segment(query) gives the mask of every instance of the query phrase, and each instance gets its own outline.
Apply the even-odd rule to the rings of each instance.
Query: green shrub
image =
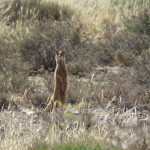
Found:
[[[115,148],[114,147],[109,145],[109,143],[107,146],[103,146],[98,143],[99,142],[88,140],[79,142],[74,142],[63,144],[59,144],[53,147],[52,150],[109,150],[111,148],[113,150],[117,149]]]
[[[75,143],[77,144],[73,143],[69,143],[71,144],[66,144],[60,145],[62,144],[59,145],[54,147],[53,150],[90,150],[88,149],[93,150],[104,150],[101,146],[97,145],[94,145],[94,146],[90,144],[85,143],[87,144],[83,143],[84,144],[79,143],[81,144]]]
[[[54,150],[109,150],[111,148],[112,150],[116,150],[116,148],[111,145],[103,146],[98,143],[99,142],[93,141],[85,140],[87,141],[75,142],[63,143],[54,145],[51,149],[50,145],[46,144],[36,144],[34,145],[30,148],[27,150],[51,150],[49,149]]]
[[[46,143],[36,143],[31,146],[33,147],[29,147],[28,150],[50,150],[50,145]]]
[[[150,36],[150,14],[148,10],[145,10],[141,12],[137,15],[139,16],[132,16],[131,19],[127,20],[125,24],[128,30],[132,32],[135,32],[145,34],[149,36]]]

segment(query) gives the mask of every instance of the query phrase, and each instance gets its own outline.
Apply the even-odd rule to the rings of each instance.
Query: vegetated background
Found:
[[[0,103],[1,113],[7,111],[14,111],[19,112],[22,108],[37,109],[41,109],[45,107],[48,102],[48,99],[53,91],[53,72],[55,68],[55,61],[54,56],[56,50],[66,50],[66,62],[69,74],[69,84],[67,97],[67,105],[77,106],[84,101],[84,104],[93,109],[98,106],[101,108],[106,109],[111,106],[111,110],[114,114],[123,113],[134,108],[142,116],[148,116],[150,105],[150,10],[150,4],[149,0],[99,0],[95,1],[89,0],[79,0],[53,1],[49,0],[45,1],[39,0],[5,0],[0,2]],[[138,139],[133,140],[130,148],[137,149],[148,148],[148,143],[149,135],[142,133]],[[92,116],[83,113],[83,118],[81,119],[86,127],[92,126],[88,119],[84,119]],[[70,140],[57,140],[52,139],[47,142],[51,145],[60,142],[65,142]],[[112,136],[113,132],[101,140],[102,146]],[[43,150],[50,149],[50,145],[40,142]],[[60,123],[54,121],[55,131],[58,132],[63,129],[56,128]],[[83,138],[83,145],[78,147],[79,150],[83,147],[89,148]],[[40,146],[35,142],[30,149],[36,149]],[[125,144],[114,144],[123,149]],[[18,146],[23,150],[22,140]],[[3,128],[0,128],[4,133],[3,141],[6,135]],[[96,149],[108,149],[110,148],[100,147]],[[75,133],[70,133],[66,130],[68,136]],[[7,135],[11,140],[12,136],[10,136],[8,131]],[[139,139],[143,140],[136,144]],[[3,122],[0,120],[0,127]],[[66,149],[70,150],[69,145]],[[73,128],[78,129],[75,126]]]

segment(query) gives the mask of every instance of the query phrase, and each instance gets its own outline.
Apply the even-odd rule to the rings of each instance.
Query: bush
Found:
[[[135,72],[134,73],[134,77],[136,81],[136,82],[141,88],[141,93],[139,93],[139,98],[142,104],[145,109],[149,109],[150,107],[150,89],[149,91],[150,87],[150,60],[149,62],[150,54],[150,50],[146,50],[148,51],[144,51],[139,58],[136,59],[134,63]]]
[[[34,143],[33,146],[28,148],[28,150],[50,150],[50,145],[46,143],[40,143],[42,142],[38,143]]]
[[[10,38],[9,40],[5,39],[7,38],[2,36],[0,38],[0,84],[0,110],[1,108],[5,109],[7,108],[9,104],[13,94],[20,94],[24,93],[25,89],[29,87],[28,76],[28,71],[29,66],[21,61],[19,54],[19,48],[17,44]]]
[[[0,95],[0,111],[4,109],[7,109],[9,105],[9,99],[7,94],[3,92],[1,92]]]
[[[126,66],[131,66],[133,64],[134,60],[134,54],[130,52],[127,52],[120,50],[116,51],[115,50],[114,57],[114,64],[117,65],[122,64]]]
[[[146,50],[148,51],[143,51],[141,55],[142,56],[137,57],[134,63],[135,72],[136,78],[139,84],[143,85],[147,85],[148,88],[150,85],[150,60],[149,62],[150,54],[150,50]]]
[[[79,143],[74,143],[60,144],[53,147],[53,150],[90,150],[88,149],[93,150],[107,150],[107,148],[105,148],[96,143],[96,144],[89,142],[91,141],[87,142],[84,141]]]
[[[22,58],[25,61],[29,61],[32,66],[32,70],[37,70],[41,68],[42,67],[46,70],[52,71],[55,67],[55,51],[58,50],[62,50],[62,49],[67,51],[67,55],[66,57],[68,63],[68,60],[73,60],[75,56],[76,55],[72,55],[73,51],[73,46],[75,46],[75,44],[79,44],[78,42],[74,43],[74,37],[75,27],[72,28],[71,24],[66,23],[62,23],[58,22],[54,24],[54,23],[49,22],[45,23],[43,22],[39,22],[30,34],[21,41],[20,46],[20,50]]]
[[[68,63],[67,66],[68,72],[72,74],[73,75],[77,75],[79,77],[84,77],[86,73],[91,71],[92,69],[92,63],[87,61],[81,61],[77,60],[79,61],[73,61]]]
[[[144,1],[140,0],[132,0],[134,1],[126,0],[111,0],[112,8],[111,6],[110,13],[113,9],[114,12],[116,12],[116,18],[118,14],[119,15],[121,19],[121,23],[123,28],[121,28],[121,30],[123,29],[124,31],[124,33],[117,39],[120,39],[118,43],[119,43],[119,46],[123,41],[125,45],[121,45],[122,47],[116,47],[119,49],[123,47],[128,47],[129,47],[129,50],[135,48],[136,51],[140,51],[146,48],[146,49],[149,48],[149,38],[148,38],[150,35],[150,18],[149,8],[150,4],[148,0]],[[124,34],[125,36],[122,35]],[[119,29],[119,26],[118,27]]]
[[[131,10],[132,8],[132,7],[136,6],[140,6],[148,2],[149,1],[137,0],[131,0],[133,1],[129,0],[111,0],[112,7],[113,6],[118,6],[125,7],[125,6],[130,8]]]
[[[66,29],[62,24],[53,25],[48,23],[45,24],[43,23],[39,24],[36,27],[33,32],[31,32],[30,36],[24,38],[24,39],[21,43],[21,55],[24,61],[29,61],[31,64],[33,68],[31,69],[36,70],[37,70],[41,68],[41,66],[44,66],[44,69],[47,70],[52,68],[54,69],[55,64],[54,55],[56,50],[60,49],[62,45],[65,41],[64,42],[64,37],[67,36]]]
[[[150,36],[150,14],[148,10],[147,9],[143,10],[145,11],[139,12],[138,16],[132,16],[131,19],[128,19],[125,24],[128,30],[132,32],[135,32],[139,34],[144,34]]]
[[[1,53],[0,60],[0,83],[1,81],[0,87],[0,91],[7,92],[23,92],[28,85],[27,78],[28,71],[28,67],[24,64],[23,66],[22,60],[21,62],[20,57],[18,57],[19,53],[17,52],[19,48],[18,45],[15,44],[10,42],[6,42],[5,37],[4,39],[0,39],[0,55]]]
[[[70,80],[72,84],[69,84],[68,91],[68,96],[67,98],[69,103],[74,104],[81,102],[82,100],[86,100],[87,92],[89,89],[87,89],[88,87],[87,83],[81,82],[83,81],[78,79],[78,78],[71,76],[69,77],[71,77]]]
[[[1,83],[0,87],[0,91],[7,92],[14,92],[16,93],[21,92],[25,92],[23,91],[27,88],[28,84],[27,77],[28,73],[28,69],[25,68],[21,65],[23,64],[19,62],[19,60],[10,59],[9,61],[10,65],[5,59],[5,68],[2,68],[6,71],[2,72],[1,70],[0,75],[0,79]]]

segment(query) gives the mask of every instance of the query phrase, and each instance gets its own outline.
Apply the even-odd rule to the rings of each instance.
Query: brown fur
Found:
[[[61,105],[64,105],[66,101],[66,97],[67,85],[67,70],[65,62],[65,52],[63,51],[60,51],[56,52],[56,57],[55,55],[56,63],[56,68],[54,74],[54,80],[55,84],[54,88],[54,92],[51,98],[49,103],[48,104],[45,109],[46,112],[50,111],[55,107],[57,107]]]

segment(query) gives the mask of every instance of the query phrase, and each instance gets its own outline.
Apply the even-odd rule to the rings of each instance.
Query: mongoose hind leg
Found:
[[[61,97],[60,101],[61,99],[61,105],[64,106],[66,102],[66,94],[62,94]]]
[[[58,93],[54,93],[54,95],[52,96],[50,101],[47,105],[45,109],[45,112],[49,112],[53,110],[54,108],[58,108],[60,105],[59,100],[60,102],[60,94]]]
[[[48,112],[52,111],[54,103],[51,99],[50,101],[47,105],[44,111],[47,112]]]

